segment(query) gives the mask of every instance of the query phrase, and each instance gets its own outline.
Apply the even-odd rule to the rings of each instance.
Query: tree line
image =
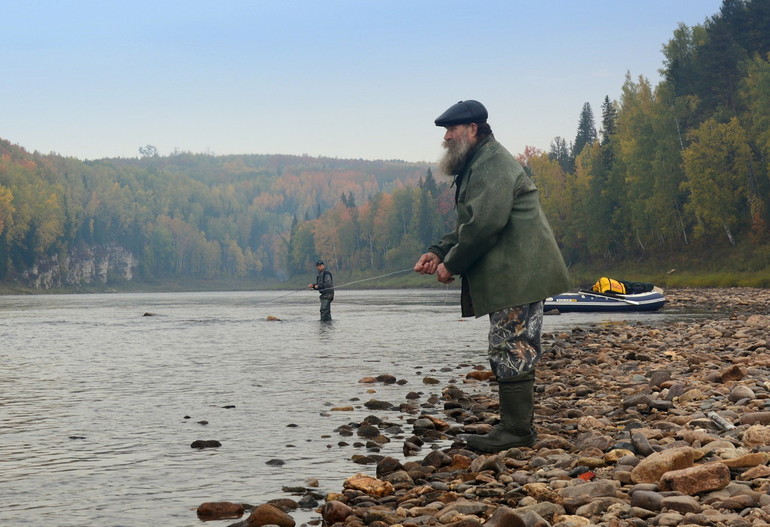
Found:
[[[770,214],[770,2],[725,0],[719,12],[703,24],[691,28],[681,24],[664,48],[663,80],[655,87],[645,78],[634,79],[628,74],[619,101],[603,100],[600,129],[597,134],[590,104],[583,106],[574,143],[556,137],[549,152],[527,151],[523,159],[541,188],[544,205],[568,260],[632,260],[722,244],[758,254],[753,265],[768,265],[768,229]]]
[[[645,77],[633,78],[628,73],[618,102],[604,98],[599,131],[589,102],[581,109],[575,140],[555,137],[548,152],[529,147],[518,157],[539,187],[541,200],[566,260],[570,265],[655,260],[664,255],[688,255],[699,259],[717,246],[742,255],[738,260],[747,272],[770,268],[770,12],[770,1],[724,0],[719,12],[694,28],[681,23],[664,47],[663,80],[655,87]],[[317,220],[297,225],[293,261],[298,262],[315,240],[315,250],[332,254],[340,267],[352,269],[384,263],[371,257],[372,227],[361,228],[361,220],[380,205],[376,201],[353,210],[340,206]],[[445,187],[435,196],[432,183],[389,196],[391,232],[399,230],[404,240],[396,246],[383,243],[379,254],[389,254],[393,266],[408,265],[442,229],[452,228],[444,221],[452,202]],[[436,223],[429,228],[423,207],[432,203]]]
[[[184,153],[163,157],[150,145],[142,148],[142,158],[83,161],[51,154],[30,153],[8,141],[0,140],[0,280],[13,281],[25,270],[57,255],[77,253],[82,247],[117,245],[129,250],[139,259],[138,278],[150,281],[184,277],[206,278],[283,279],[290,273],[287,263],[292,225],[310,221],[334,208],[343,192],[349,203],[417,184],[427,166],[399,161],[372,161],[269,155],[215,156]]]
[[[318,257],[350,275],[400,269],[411,265],[425,248],[454,224],[454,196],[448,180],[433,175],[430,165],[397,161],[344,160],[301,156],[215,156],[182,152],[162,157],[152,145],[141,147],[139,158],[86,161],[30,152],[0,139],[0,280],[9,281],[41,260],[90,245],[121,245],[139,258],[139,276],[147,280],[186,277],[282,280],[296,274],[307,274]],[[653,260],[664,255],[703,255],[705,248],[722,247],[742,255],[747,269],[767,269],[770,255],[770,2],[757,0],[724,0],[719,12],[698,26],[680,25],[663,48],[662,80],[656,87],[643,77],[627,75],[619,100],[603,99],[598,131],[592,107],[587,102],[580,112],[575,140],[555,137],[548,152],[528,147],[519,157],[540,189],[541,201],[568,264]]]

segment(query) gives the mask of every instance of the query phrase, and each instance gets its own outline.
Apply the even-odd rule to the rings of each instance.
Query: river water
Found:
[[[460,319],[458,289],[441,290],[339,291],[332,307],[334,321],[318,322],[318,294],[311,291],[0,296],[0,525],[113,526],[202,526],[194,510],[206,501],[228,501],[260,504],[274,498],[293,498],[284,487],[303,487],[316,478],[320,493],[341,491],[343,479],[360,471],[374,475],[374,465],[355,465],[350,456],[367,452],[333,431],[344,423],[360,422],[372,413],[362,405],[371,398],[400,404],[409,391],[421,391],[423,400],[442,389],[421,382],[426,375],[444,381],[470,370],[467,364],[485,364],[487,319]],[[545,317],[545,332],[605,322],[642,320],[649,322],[672,316],[664,310],[653,314],[576,314]],[[361,377],[393,374],[405,384],[361,384]],[[401,458],[402,441],[392,441],[379,454]],[[320,517],[308,508],[291,514],[299,524]],[[223,446],[210,449],[190,448],[195,440],[218,440]],[[388,422],[403,423],[405,437],[411,435],[406,416],[392,411]],[[226,526],[237,520],[206,522],[209,526]],[[335,411],[351,405],[354,411]]]

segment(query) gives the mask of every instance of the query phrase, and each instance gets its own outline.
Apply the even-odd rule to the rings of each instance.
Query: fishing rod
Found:
[[[379,279],[413,270],[413,267],[408,268],[377,276],[356,280],[333,287],[334,290],[346,287],[357,283]],[[308,288],[301,288],[289,292],[274,298],[265,300],[257,303],[272,303],[300,291],[304,291]]]

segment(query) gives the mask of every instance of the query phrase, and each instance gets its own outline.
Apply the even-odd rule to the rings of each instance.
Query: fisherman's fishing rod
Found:
[[[413,267],[408,268],[377,276],[356,280],[333,287],[332,289],[336,290],[342,288],[358,283],[368,281],[384,278],[390,276],[407,272],[413,270]],[[300,288],[274,298],[265,300],[257,303],[272,303],[295,293],[306,290],[306,288]],[[322,292],[325,290],[316,290]]]

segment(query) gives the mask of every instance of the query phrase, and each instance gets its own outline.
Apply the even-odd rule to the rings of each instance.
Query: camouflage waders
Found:
[[[534,393],[535,367],[542,354],[541,338],[543,315],[543,302],[536,302],[529,304],[505,309],[490,314],[489,349],[488,353],[491,369],[497,378],[500,404],[500,421],[488,434],[481,436],[475,435],[468,438],[468,447],[483,452],[497,452],[515,447],[530,446],[536,441],[536,434],[533,426],[534,408]]]
[[[509,308],[494,312],[489,314],[490,323],[488,356],[491,368],[498,380],[515,377],[534,369],[542,354],[541,338],[543,319],[543,301]]]

